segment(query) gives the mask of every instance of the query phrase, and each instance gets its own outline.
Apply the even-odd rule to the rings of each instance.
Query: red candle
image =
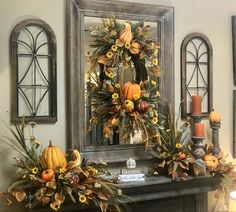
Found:
[[[197,137],[204,137],[205,135],[205,127],[203,126],[206,126],[202,123],[195,123],[194,126],[194,136]]]
[[[197,95],[193,96],[192,97],[192,114],[201,114],[201,96]]]

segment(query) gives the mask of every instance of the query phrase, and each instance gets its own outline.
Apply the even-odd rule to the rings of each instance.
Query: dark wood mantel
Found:
[[[128,208],[124,211],[141,212],[206,212],[208,206],[207,199],[207,192],[215,190],[219,187],[222,177],[219,175],[212,177],[190,177],[188,181],[183,181],[173,182],[170,178],[163,176],[151,177],[147,178],[144,182],[140,182],[124,183],[123,192],[131,198],[131,203],[128,204]],[[74,204],[69,204],[67,205],[63,205],[60,211],[67,212],[77,211],[88,212],[93,212],[100,211],[97,207],[82,207],[78,205]],[[31,211],[36,211],[45,212],[52,211],[48,208],[39,208]]]

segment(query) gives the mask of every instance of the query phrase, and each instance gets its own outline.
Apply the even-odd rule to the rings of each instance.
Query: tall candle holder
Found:
[[[222,124],[218,123],[214,123],[210,122],[210,126],[212,130],[212,142],[213,144],[212,153],[217,156],[218,155],[220,154],[221,150],[219,143],[219,133],[220,125]]]
[[[196,122],[199,126],[201,121],[202,115],[200,114],[191,114],[191,115],[193,122],[193,133],[194,131],[192,138],[195,148],[194,146],[193,154],[198,161],[200,160],[202,165],[206,163],[203,161],[204,154],[205,156],[205,150],[204,152],[203,145],[204,147],[203,141],[205,138],[202,132],[201,135],[195,135],[195,130],[197,129],[194,129]]]

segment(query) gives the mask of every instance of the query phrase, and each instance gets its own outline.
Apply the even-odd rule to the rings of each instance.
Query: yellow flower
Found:
[[[79,200],[81,203],[85,203],[87,199],[85,195],[79,195]]]
[[[57,200],[59,201],[55,201],[52,203],[50,205],[51,208],[56,211],[60,208],[61,204],[61,201]]]
[[[152,119],[153,124],[157,124],[158,123],[158,119],[155,115]]]
[[[66,172],[66,169],[64,168],[59,168],[59,173],[63,174],[64,173]]]
[[[155,49],[153,54],[155,55],[153,56],[157,56],[158,54],[158,48]]]
[[[98,173],[98,170],[94,168],[92,168],[92,174],[95,175]]]
[[[117,93],[113,93],[112,98],[113,99],[118,99],[119,98],[119,94]]]
[[[180,143],[176,143],[176,148],[178,148],[178,149],[182,147],[182,144]]]
[[[160,92],[158,91],[156,91],[156,95],[159,96],[160,96]]]
[[[38,169],[39,168],[35,167],[31,169],[32,173],[36,175],[38,173]]]
[[[122,190],[120,189],[117,190],[118,196],[121,196],[122,194]]]
[[[133,97],[135,101],[138,99],[139,99],[140,95],[134,95]]]
[[[115,85],[115,88],[119,88],[118,89],[120,88],[120,84],[119,83],[115,83],[114,87]]]
[[[126,43],[125,46],[125,48],[129,49],[130,47],[130,43]]]
[[[154,85],[158,84],[153,80],[151,80],[151,84]]]
[[[117,51],[118,47],[117,45],[112,45],[111,50],[113,51]]]
[[[158,63],[158,59],[156,57],[155,59],[153,59],[152,63],[154,64],[152,65],[157,65]]]
[[[109,52],[108,51],[106,55],[108,58],[112,58],[113,57],[113,53],[110,51]]]

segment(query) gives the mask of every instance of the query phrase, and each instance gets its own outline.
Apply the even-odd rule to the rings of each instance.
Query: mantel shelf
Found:
[[[189,179],[185,181],[173,181],[169,178],[165,176],[149,177],[143,182],[135,182],[123,183],[123,190],[124,194],[130,197],[131,201],[129,205],[130,211],[139,212],[156,212],[158,207],[158,212],[174,211],[189,212],[202,212],[207,211],[207,192],[215,190],[219,187],[222,177],[221,175],[216,175],[213,177],[189,177]],[[90,212],[95,212],[100,210],[94,206],[90,206],[82,207],[78,204],[66,204],[62,206],[60,211],[67,212],[77,211]],[[51,210],[48,208],[38,208],[30,211],[50,212]]]

